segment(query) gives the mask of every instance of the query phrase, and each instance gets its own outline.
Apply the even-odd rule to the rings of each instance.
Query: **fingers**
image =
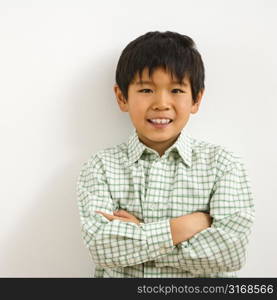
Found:
[[[119,211],[115,211],[114,214],[114,215],[123,217],[128,218],[133,217],[133,215],[132,215],[126,211],[124,210],[117,210]]]
[[[99,213],[106,217],[109,217],[110,218],[114,216],[121,217],[126,217],[124,218],[128,217],[132,216],[132,215],[123,210],[117,210],[119,211],[115,211],[114,210],[113,215],[100,211],[96,211],[94,212]]]
[[[94,212],[98,213],[102,215],[109,220],[113,220],[112,219],[114,216],[110,214],[100,211],[96,211]]]
[[[95,212],[100,214],[104,216],[104,217],[110,221],[118,219],[117,220],[125,221],[126,222],[131,221],[123,217],[116,216],[106,213],[99,211],[95,211]]]

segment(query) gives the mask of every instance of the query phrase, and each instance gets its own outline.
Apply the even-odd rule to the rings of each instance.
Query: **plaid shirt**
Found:
[[[126,143],[102,150],[92,156],[82,165],[77,184],[77,194],[80,216],[82,237],[96,266],[94,277],[135,277],[139,278],[180,277],[238,277],[236,272],[245,264],[246,248],[254,218],[254,206],[247,173],[240,158],[223,147],[193,138],[182,131],[175,143],[160,158],[159,153],[139,142],[135,129]],[[208,212],[213,219],[212,226],[198,233],[188,240],[173,246],[169,220],[174,217],[189,214],[197,211]],[[117,220],[109,221],[103,216],[94,212],[98,210],[111,214],[116,209],[124,209],[143,221],[139,225],[129,222],[124,222]]]

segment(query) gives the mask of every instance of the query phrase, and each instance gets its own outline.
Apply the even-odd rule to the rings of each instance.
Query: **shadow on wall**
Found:
[[[67,120],[61,127],[65,132],[55,131],[53,135],[57,141],[57,135],[61,134],[61,141],[66,143],[69,152],[72,159],[59,167],[53,166],[53,172],[46,182],[41,182],[41,188],[39,193],[32,195],[33,201],[25,215],[17,219],[14,231],[9,233],[3,256],[5,264],[1,266],[2,276],[9,277],[90,277],[94,272],[94,266],[81,238],[80,223],[76,195],[76,182],[81,166],[89,157],[93,153],[103,148],[118,144],[125,140],[132,128],[127,115],[120,112],[117,106],[113,90],[113,85],[115,81],[115,68],[110,67],[117,61],[115,57],[103,57],[95,62],[91,63],[87,71],[82,72],[82,78],[72,79],[72,86],[63,100],[66,106],[61,108],[63,117],[65,111],[70,113],[60,120]]]

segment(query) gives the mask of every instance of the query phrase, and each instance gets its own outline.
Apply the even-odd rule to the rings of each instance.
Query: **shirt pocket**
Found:
[[[209,212],[209,208],[210,198],[211,189],[209,185],[198,180],[194,178],[189,178],[184,176],[184,177],[175,182],[172,189],[170,198],[167,204],[168,206],[168,213],[169,213],[168,217],[176,217],[198,211]]]

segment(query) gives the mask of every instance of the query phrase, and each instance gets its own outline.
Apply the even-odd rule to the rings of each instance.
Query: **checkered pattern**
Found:
[[[90,157],[82,166],[77,182],[77,194],[80,216],[82,237],[96,266],[94,277],[169,277],[238,277],[236,272],[245,264],[246,248],[254,218],[254,205],[247,174],[240,157],[220,146],[194,139],[182,131],[177,140],[161,157],[157,152],[141,143],[135,129],[127,142],[98,152]],[[188,240],[174,246],[172,240],[169,219],[191,213],[196,211],[209,212],[213,219],[212,226],[198,233]],[[110,214],[117,209],[125,209],[143,222],[138,225],[117,220],[110,221],[94,211],[99,210]]]

